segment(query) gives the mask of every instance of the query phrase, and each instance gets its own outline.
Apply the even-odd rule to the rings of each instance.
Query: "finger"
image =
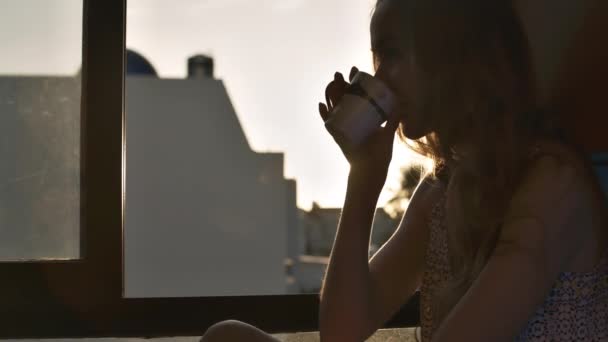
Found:
[[[359,70],[354,66],[353,66],[350,71],[349,78],[349,82],[353,82],[352,81],[356,74]]]
[[[340,101],[343,95],[344,95],[349,84],[345,81],[341,73],[337,72],[336,72],[334,76],[333,86],[332,88],[332,92],[330,95],[332,100],[332,104],[334,107],[336,103]]]
[[[325,98],[327,106],[328,111],[331,112],[333,109],[333,105],[331,99],[331,95],[333,91],[334,83],[332,80],[327,86],[325,90]]]
[[[319,103],[319,112],[323,121],[326,122],[329,116],[329,112],[328,109],[326,105],[322,103]]]
[[[330,113],[340,100],[344,94],[348,84],[343,80],[335,80],[329,83],[326,89],[325,94],[326,98],[326,102],[328,105],[328,109]],[[335,77],[339,79],[339,75]]]
[[[334,75],[334,80],[338,82],[338,83],[345,82],[345,81],[342,74],[340,72],[336,72]]]

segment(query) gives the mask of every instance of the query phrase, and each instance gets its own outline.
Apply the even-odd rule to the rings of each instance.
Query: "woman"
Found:
[[[509,0],[378,0],[371,24],[371,39],[377,77],[385,82],[401,100],[391,120],[357,151],[345,154],[350,164],[347,193],[321,294],[320,317],[320,341],[363,341],[389,320],[419,287],[421,291],[421,335],[423,341],[459,341],[608,340],[608,222],[605,199],[588,160],[567,137],[556,121],[538,109],[527,41]],[[435,167],[418,186],[397,231],[369,262],[367,255],[374,211],[392,156],[393,137],[396,132],[418,152],[434,160]],[[235,321],[217,324],[203,337],[203,341],[275,341],[272,337],[253,327]],[[323,120],[327,120],[347,84],[338,72],[326,90],[326,103],[318,106]]]

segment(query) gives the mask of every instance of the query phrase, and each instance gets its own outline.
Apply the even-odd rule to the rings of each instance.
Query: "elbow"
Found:
[[[338,322],[335,318],[331,320],[321,320],[319,326],[320,342],[362,342],[366,339],[363,324],[349,324],[347,319],[340,319]]]
[[[352,305],[345,305],[344,301],[338,302],[328,302],[326,297],[322,297],[319,309],[319,330],[320,342],[362,342],[373,333],[369,310],[364,306],[357,305],[353,307]]]
[[[320,330],[320,342],[363,342],[365,339],[360,336],[352,331],[336,331]]]

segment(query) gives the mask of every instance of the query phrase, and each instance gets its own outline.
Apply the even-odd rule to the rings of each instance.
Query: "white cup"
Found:
[[[326,128],[338,143],[344,148],[348,150],[352,150],[358,147],[372,134],[380,128],[382,124],[388,120],[393,111],[396,102],[394,94],[390,90],[383,82],[369,74],[361,71],[358,71],[353,78],[350,85],[346,88],[346,92],[331,112],[328,119],[325,123]]]

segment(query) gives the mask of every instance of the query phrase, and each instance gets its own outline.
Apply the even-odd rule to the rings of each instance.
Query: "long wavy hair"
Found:
[[[434,320],[438,325],[464,294],[481,271],[495,248],[508,204],[528,164],[531,147],[539,137],[567,141],[558,122],[538,108],[534,76],[527,38],[510,0],[378,0],[376,6],[386,1],[394,1],[395,9],[401,12],[402,36],[424,77],[423,115],[430,121],[430,133],[416,141],[406,139],[401,126],[398,132],[400,137],[414,151],[433,160],[434,167],[431,173],[445,185],[447,198],[446,212],[449,250],[452,277],[445,287],[437,293],[433,304]],[[468,148],[458,150],[464,142]]]

